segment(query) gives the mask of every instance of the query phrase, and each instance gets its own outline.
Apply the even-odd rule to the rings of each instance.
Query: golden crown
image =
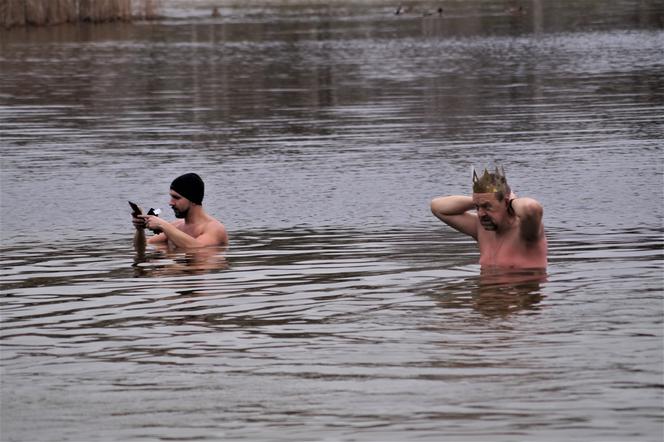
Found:
[[[485,168],[481,177],[478,176],[474,168],[473,169],[473,193],[495,193],[500,192],[506,195],[510,192],[505,175],[504,169],[501,167],[495,167],[495,173],[491,173]]]

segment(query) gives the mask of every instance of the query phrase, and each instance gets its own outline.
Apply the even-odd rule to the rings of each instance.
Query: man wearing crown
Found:
[[[434,198],[431,203],[431,209],[434,215],[453,228],[474,238],[478,243],[480,254],[479,264],[483,267],[496,267],[524,269],[529,268],[545,269],[547,265],[547,243],[542,222],[543,208],[539,202],[531,198],[517,198],[508,185],[505,177],[504,170],[496,168],[495,173],[489,173],[486,169],[480,178],[473,170],[473,197],[459,195]]]

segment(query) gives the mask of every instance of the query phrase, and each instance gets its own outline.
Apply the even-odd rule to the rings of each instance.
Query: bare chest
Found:
[[[534,243],[529,243],[521,239],[517,230],[501,237],[489,232],[478,237],[478,243],[480,250],[480,266],[490,266],[516,268],[545,268],[547,265],[547,249],[546,238],[542,238],[538,241]]]
[[[201,235],[204,231],[204,224],[185,224],[184,222],[177,226],[179,230],[185,233],[194,238],[196,238]]]
[[[179,230],[194,238],[197,238],[204,233],[204,224],[187,224],[183,221],[175,225],[177,228]],[[170,240],[169,243],[173,248],[175,246]]]

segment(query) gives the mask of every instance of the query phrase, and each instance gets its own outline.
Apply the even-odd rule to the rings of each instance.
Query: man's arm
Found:
[[[181,248],[192,248],[201,247],[207,245],[201,243],[196,239],[184,232],[177,228],[174,224],[169,223],[165,223],[159,227],[163,232],[159,235],[163,235],[166,239],[171,241],[176,247]]]
[[[520,233],[522,238],[528,242],[534,242],[539,240],[544,234],[544,228],[542,223],[543,213],[543,208],[539,202],[531,198],[514,198],[509,203],[514,213],[520,220]]]
[[[161,244],[166,243],[168,239],[166,235],[162,232],[161,233],[151,236],[147,241],[148,244]]]
[[[135,212],[132,216],[132,223],[135,228],[134,243],[136,250],[140,250],[144,251],[146,243],[146,238],[144,230],[145,228],[145,223],[143,219],[138,215]]]
[[[474,203],[471,197],[465,196],[448,196],[434,198],[431,203],[431,210],[434,215],[447,224],[455,229],[472,237],[477,239],[478,228],[477,215],[469,212],[475,207]]]
[[[195,239],[203,246],[226,246],[228,243],[228,238],[226,230],[224,226],[218,221],[215,221],[208,224],[208,226],[202,235]]]
[[[145,231],[143,230],[147,228],[145,217],[140,215],[132,217],[132,222],[136,230],[134,237],[134,245],[136,249],[145,249],[146,244],[150,244],[163,243],[167,241],[166,236],[162,233],[158,234],[146,239]]]
[[[137,251],[138,250],[145,250],[146,242],[145,232],[144,232],[143,228],[137,228],[135,232],[134,239],[134,245]]]
[[[177,225],[168,222],[157,217],[147,216],[145,218],[148,226],[157,227],[163,232],[150,239],[149,243],[158,242],[169,241],[179,248],[194,248],[210,246],[227,245],[227,234],[225,229],[222,224],[216,221],[207,224],[202,234],[195,238],[179,229]]]

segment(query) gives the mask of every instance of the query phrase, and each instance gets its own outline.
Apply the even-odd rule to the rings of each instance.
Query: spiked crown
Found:
[[[473,167],[473,193],[500,193],[504,195],[509,195],[510,191],[505,175],[504,169],[496,167],[495,169],[495,173],[491,173],[485,168],[483,173],[480,178]]]

